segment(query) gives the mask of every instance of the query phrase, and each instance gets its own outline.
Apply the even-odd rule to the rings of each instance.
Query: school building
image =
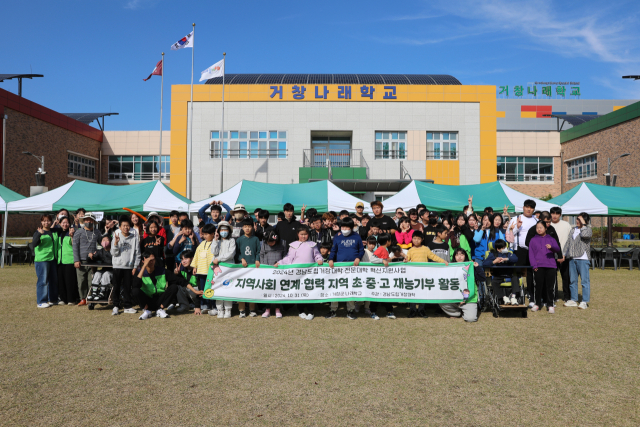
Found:
[[[407,179],[418,179],[453,185],[474,184],[502,180],[517,190],[536,197],[560,195],[562,165],[560,155],[560,131],[572,127],[576,116],[601,116],[630,104],[635,100],[582,100],[579,96],[554,98],[548,96],[501,98],[496,86],[464,85],[455,77],[447,75],[359,74],[226,74],[224,89],[224,126],[222,122],[222,77],[193,87],[193,106],[190,85],[173,85],[171,93],[171,188],[194,200],[200,200],[222,192],[243,179],[274,183],[293,183],[330,178],[339,186],[368,200],[383,199],[395,193]]]

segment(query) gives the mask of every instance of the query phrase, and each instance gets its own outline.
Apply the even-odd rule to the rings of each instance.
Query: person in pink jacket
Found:
[[[317,263],[319,265],[323,265],[323,258],[319,251],[317,244],[308,240],[309,236],[309,228],[305,225],[301,225],[298,229],[298,240],[289,244],[289,251],[286,257],[279,262],[275,264],[275,268],[280,265],[303,264]],[[315,317],[313,304],[298,304],[299,312],[299,317],[306,320],[311,320]]]
[[[395,232],[395,237],[397,242],[400,247],[404,249],[408,249],[412,247],[412,238],[414,231],[411,227],[411,222],[409,218],[404,217],[399,220],[398,226],[400,230]]]

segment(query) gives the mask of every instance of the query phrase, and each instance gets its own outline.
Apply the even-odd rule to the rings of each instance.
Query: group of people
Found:
[[[319,213],[302,205],[298,219],[293,204],[285,204],[274,225],[269,224],[270,212],[257,208],[252,215],[240,204],[231,207],[217,200],[200,208],[198,226],[194,225],[186,212],[171,211],[167,221],[154,211],[145,218],[137,214],[99,223],[93,214],[80,209],[72,217],[67,209],[41,216],[41,225],[33,236],[37,282],[37,306],[42,309],[55,305],[84,305],[111,297],[112,315],[142,311],[140,319],[148,319],[155,310],[156,317],[167,318],[171,310],[231,318],[233,301],[214,301],[203,298],[208,270],[222,263],[240,264],[244,267],[266,265],[274,266],[315,263],[333,268],[335,262],[388,264],[402,262],[473,262],[478,292],[459,304],[439,304],[441,310],[450,317],[476,321],[485,297],[486,269],[491,269],[490,284],[495,290],[510,281],[510,291],[502,297],[502,304],[522,304],[520,277],[525,276],[530,309],[535,312],[546,306],[549,313],[554,313],[558,292],[557,272],[561,276],[564,306],[586,309],[589,302],[590,227],[588,213],[578,215],[574,228],[563,220],[560,207],[539,213],[533,200],[525,200],[522,214],[510,217],[506,205],[501,213],[487,207],[478,215],[473,209],[473,199],[471,195],[461,213],[429,211],[423,204],[407,211],[397,208],[394,217],[384,215],[381,201],[371,202],[372,215],[364,214],[364,203],[358,202],[353,211]],[[347,302],[347,319],[356,319],[362,309],[366,316],[377,320],[379,304],[383,306],[387,318],[396,319],[393,302],[352,302]],[[239,317],[283,317],[286,305],[248,303],[238,302]],[[318,304],[297,304],[298,315],[305,320],[313,320]],[[424,304],[409,304],[409,317],[427,317]],[[326,318],[337,317],[338,302],[330,302]],[[582,301],[578,303],[578,277],[582,282]]]

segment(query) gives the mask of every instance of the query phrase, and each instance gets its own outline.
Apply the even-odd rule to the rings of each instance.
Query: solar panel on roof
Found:
[[[308,79],[308,83],[311,84],[333,84],[333,75],[331,74],[310,74]]]
[[[283,81],[284,84],[306,84],[308,79],[308,75],[306,74],[286,74]]]
[[[380,74],[358,74],[358,79],[359,77],[360,84],[384,84],[384,82]]]
[[[337,84],[359,84],[358,77],[356,74],[335,74],[333,75],[334,79],[334,83]]]
[[[242,74],[238,76],[233,80],[232,84],[255,84],[257,80],[261,75],[262,74]]]
[[[403,75],[399,74],[382,74],[381,76],[385,84],[410,84],[409,80]]]
[[[413,74],[407,74],[409,75],[404,75],[410,80],[411,84],[420,85],[434,85],[436,84],[434,79],[429,75]]]
[[[566,115],[552,114],[551,117],[556,117],[566,121],[572,125],[576,126],[601,117],[602,116],[596,115]]]
[[[426,85],[461,85],[460,81],[451,75],[433,74],[341,74],[227,74],[225,78],[225,84],[337,84],[365,84],[369,85],[378,84],[403,84]],[[207,80],[206,84],[222,84],[222,78],[216,78]]]
[[[281,84],[285,74],[262,74],[258,79],[256,83],[259,84]]]

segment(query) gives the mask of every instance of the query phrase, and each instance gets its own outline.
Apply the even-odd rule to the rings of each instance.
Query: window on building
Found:
[[[224,131],[224,144],[222,148],[222,153],[225,158],[240,159],[277,158],[282,159],[287,158],[287,131]],[[210,158],[220,158],[221,154],[220,139],[220,131],[212,131],[210,143]]]
[[[76,154],[72,153],[68,153],[68,175],[95,180],[95,168],[96,160],[80,156]]]
[[[573,180],[577,180],[584,179],[597,176],[597,156],[596,154],[572,160],[567,162],[567,178],[569,181]]]
[[[406,159],[407,153],[407,132],[385,131],[375,131],[375,159]]]
[[[516,182],[553,182],[554,178],[553,161],[552,157],[499,157],[497,159],[497,177],[499,181]]]
[[[108,180],[131,180],[135,181],[166,180],[170,180],[170,156],[109,156],[108,171]]]
[[[427,159],[442,160],[440,159],[450,160],[454,160],[458,159],[458,145],[458,132],[427,132]]]

